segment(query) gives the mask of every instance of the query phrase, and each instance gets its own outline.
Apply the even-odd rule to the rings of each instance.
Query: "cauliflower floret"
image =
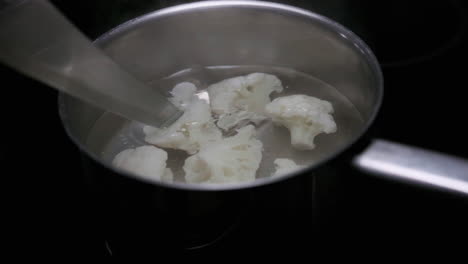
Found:
[[[173,97],[168,99],[171,102],[177,107],[182,110],[185,110],[190,103],[194,98],[197,89],[195,85],[189,82],[183,82],[178,84],[173,88],[171,92],[170,92]]]
[[[113,166],[127,171],[133,173],[153,179],[171,182],[173,181],[173,172],[168,168],[166,168],[167,152],[154,146],[142,146],[134,149],[126,149],[115,156],[112,162]]]
[[[222,129],[227,130],[233,127],[241,121],[246,120],[252,121],[256,124],[265,119],[264,108],[270,101],[269,95],[274,91],[279,92],[284,91],[281,82],[276,76],[262,73],[253,73],[248,75],[231,78],[222,81],[211,85],[207,88],[210,98],[210,102],[212,110],[219,118],[217,125]]]
[[[262,142],[254,138],[255,133],[255,129],[251,124],[238,130],[236,135],[231,137],[225,138],[223,140],[203,145],[198,153],[186,159],[183,169],[184,169],[186,182],[191,183],[231,183],[254,180],[256,172],[259,167],[260,162],[262,158],[262,149],[263,147]]]
[[[299,149],[312,149],[315,147],[314,140],[315,136],[323,132],[328,134],[336,132],[337,127],[331,114],[333,112],[333,108],[330,102],[306,95],[291,95],[277,98],[265,106],[266,114],[270,117],[274,123],[283,125],[290,130],[292,146]]]
[[[282,175],[287,174],[300,169],[304,167],[297,164],[292,160],[284,158],[278,158],[274,160],[275,168],[275,173],[272,175],[273,177]]]
[[[221,140],[222,136],[221,131],[217,128],[211,115],[210,105],[205,101],[194,96],[194,93],[191,93],[191,98],[190,102],[183,106],[185,111],[179,119],[167,128],[162,129],[144,125],[143,130],[145,134],[145,141],[160,147],[185,150],[187,153],[192,154],[196,153],[200,148],[200,146],[208,142]],[[183,94],[178,90],[176,88],[181,86],[176,86],[172,93],[175,95]],[[187,92],[184,96],[185,99],[179,101],[184,101],[189,93]],[[180,96],[177,100],[181,98]]]

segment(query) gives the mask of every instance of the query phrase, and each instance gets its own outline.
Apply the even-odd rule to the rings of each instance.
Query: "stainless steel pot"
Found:
[[[356,107],[364,120],[360,127],[353,127],[346,137],[346,141],[337,146],[335,151],[330,151],[306,170],[311,170],[342,152],[359,139],[367,130],[378,111],[383,95],[383,77],[377,61],[367,46],[354,34],[335,22],[314,13],[284,5],[261,2],[217,1],[182,5],[158,11],[127,22],[99,38],[96,43],[104,49],[110,56],[127,70],[142,80],[155,83],[160,79],[187,68],[220,65],[258,65],[290,68],[312,75],[334,87]],[[392,177],[421,183],[468,194],[467,176],[467,163],[458,159],[376,139],[369,148],[355,159],[355,164],[366,170]],[[60,109],[64,124],[69,135],[84,152],[111,170],[129,177],[135,176],[112,168],[100,158],[99,148],[90,147],[87,142],[89,131],[104,112],[69,96],[62,95],[60,101]],[[262,178],[250,183],[233,185],[206,186],[202,185],[152,183],[172,188],[195,190],[221,190],[247,188],[276,182],[300,174],[296,173],[279,178]]]
[[[60,112],[66,132],[84,154],[90,185],[104,202],[103,212],[108,220],[106,224],[110,234],[119,229],[119,243],[134,238],[151,240],[155,236],[164,237],[176,245],[180,242],[173,237],[183,237],[187,242],[187,230],[174,230],[148,229],[156,218],[159,226],[172,226],[187,227],[181,219],[191,219],[198,224],[188,228],[205,234],[227,229],[233,221],[216,221],[219,225],[206,224],[206,219],[234,219],[247,207],[252,193],[270,193],[274,190],[289,188],[293,191],[299,178],[313,184],[310,175],[319,174],[321,169],[335,162],[350,162],[361,169],[375,174],[464,194],[468,194],[468,163],[460,159],[382,140],[361,140],[378,112],[383,97],[383,78],[378,62],[368,47],[356,35],[337,23],[315,13],[285,5],[253,1],[209,1],[177,6],[157,11],[127,22],[99,38],[95,43],[124,68],[141,80],[158,85],[158,80],[184,69],[221,65],[261,65],[269,67],[285,67],[312,75],[334,87],[351,102],[361,115],[363,122],[349,130],[332,150],[324,151],[304,170],[277,178],[263,177],[253,182],[230,185],[191,185],[179,182],[170,184],[146,179],[112,168],[107,161],[101,158],[101,148],[89,143],[89,132],[105,112],[66,95],[60,95]],[[102,128],[102,136],[106,138],[107,129],[113,129],[117,121]],[[280,153],[282,145],[273,150]],[[295,195],[301,195],[301,191],[297,189]]]

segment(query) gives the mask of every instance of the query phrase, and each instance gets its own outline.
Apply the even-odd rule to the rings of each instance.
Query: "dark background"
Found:
[[[335,19],[358,34],[375,52],[382,66],[385,79],[385,94],[383,106],[373,129],[374,136],[448,153],[468,158],[466,94],[468,23],[467,4],[462,1],[357,1],[334,0],[330,1],[280,1],[315,11]],[[57,92],[1,66],[0,75],[2,82],[2,121],[0,155],[4,193],[5,225],[9,246],[21,255],[110,256],[94,215],[88,210],[92,203],[83,185],[79,153],[66,136],[60,122],[57,111]],[[451,247],[451,254],[464,253],[468,234],[468,199],[436,191],[422,189],[350,172],[344,186],[330,187],[332,191],[343,192],[345,198],[332,205],[330,211],[325,210],[319,233],[306,223],[296,224],[294,219],[279,223],[274,221],[257,231],[246,229],[235,232],[221,243],[199,254],[234,254],[245,251],[261,254],[293,254],[297,256],[312,256],[324,249],[340,250],[352,249],[357,251],[376,250],[386,255],[397,256],[405,252],[435,254],[443,247]],[[94,38],[126,20],[153,10],[185,1],[74,1],[52,0],[89,38]]]

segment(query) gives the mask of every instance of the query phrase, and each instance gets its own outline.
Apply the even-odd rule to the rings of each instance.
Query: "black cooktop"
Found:
[[[467,141],[465,82],[467,73],[468,15],[465,1],[353,1],[335,0],[331,1],[278,1],[314,10],[337,20],[361,36],[374,50],[382,65],[385,79],[385,96],[382,109],[375,123],[373,136],[427,148],[468,158]],[[468,199],[350,172],[345,185],[328,186],[330,192],[339,191],[343,193],[341,200],[331,200],[324,203],[319,223],[308,216],[309,197],[305,194],[292,199],[293,205],[286,208],[271,206],[244,212],[227,231],[201,247],[180,251],[181,255],[203,257],[217,255],[226,256],[244,254],[269,255],[292,254],[296,256],[311,257],[325,249],[347,249],[374,250],[395,255],[422,245],[428,250],[443,246],[462,246],[468,235]],[[8,214],[4,215],[13,234],[9,244],[22,254],[81,256],[120,256],[107,241],[88,206],[93,204],[83,185],[79,153],[64,133],[57,112],[56,91],[2,67],[2,101],[3,125],[1,130],[3,142],[0,151],[4,185],[9,191],[5,200]],[[53,1],[80,29],[93,38],[121,22],[145,12],[143,2],[149,3],[154,9],[184,1],[72,1],[58,1]]]

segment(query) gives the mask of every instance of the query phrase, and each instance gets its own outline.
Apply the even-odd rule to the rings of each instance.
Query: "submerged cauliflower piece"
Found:
[[[173,176],[172,171],[168,168],[166,168],[167,155],[166,151],[153,146],[143,146],[133,149],[126,149],[115,156],[111,164],[116,167],[127,171],[133,173],[153,179],[171,182],[173,181]]]
[[[305,95],[291,95],[277,98],[270,103],[266,105],[266,113],[272,120],[276,124],[283,125],[289,129],[291,136],[291,145],[296,148],[309,150],[315,148],[314,139],[319,133],[332,133],[336,132],[337,128],[336,124],[331,114],[334,112],[331,103],[317,98]]]
[[[212,117],[209,104],[205,101],[194,96],[194,92],[191,86],[185,86],[186,91],[181,91],[183,86],[177,85],[172,92],[174,96],[171,101],[182,102],[178,105],[185,111],[178,120],[168,127],[162,129],[149,126],[142,127],[145,134],[145,141],[159,147],[177,149],[183,150],[190,154],[194,154],[199,150],[201,145],[210,142],[221,140],[222,136],[221,132],[216,126]]]
[[[253,181],[262,158],[262,150],[263,146],[261,142],[255,138],[255,129],[251,124],[238,130],[236,135],[231,137],[225,138],[223,140],[203,145],[198,153],[186,159],[183,169],[184,169],[186,182],[191,183],[233,183],[247,181]]]
[[[173,88],[171,92],[172,98],[169,98],[169,101],[175,105],[177,107],[182,110],[185,110],[190,103],[194,98],[197,89],[195,85],[189,82],[183,82],[178,84]]]
[[[253,73],[248,75],[231,78],[222,81],[211,85],[207,88],[210,98],[210,102],[212,110],[219,118],[217,125],[222,129],[227,130],[233,127],[243,120],[251,121],[257,123],[265,119],[264,108],[270,101],[269,95],[273,92],[281,92],[283,89],[281,82],[276,76],[263,73]]]
[[[284,158],[278,158],[274,160],[275,168],[275,173],[271,176],[278,176],[282,175],[287,174],[300,169],[304,167],[297,164],[292,160]]]

